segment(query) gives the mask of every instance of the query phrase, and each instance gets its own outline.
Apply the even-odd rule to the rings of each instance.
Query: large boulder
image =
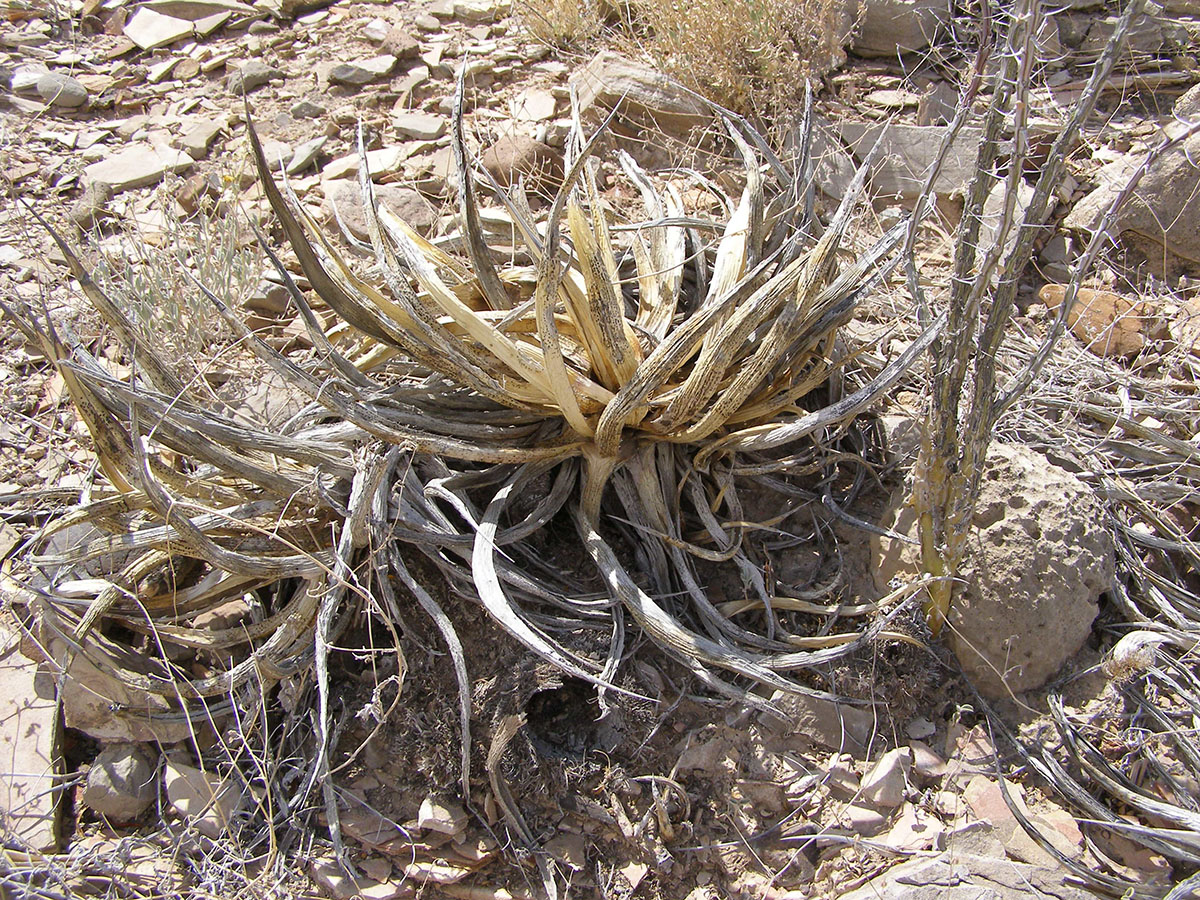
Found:
[[[1099,505],[1092,491],[1078,478],[1029,448],[994,443],[989,450],[963,572],[964,583],[950,612],[945,638],[974,684],[986,697],[1001,698],[1042,687],[1079,651],[1091,631],[1101,593],[1109,589],[1115,570],[1114,552]],[[880,590],[888,590],[893,578],[912,579],[919,571],[917,548],[899,541],[878,537],[873,540],[873,569]],[[915,517],[910,507],[897,505],[883,523],[901,534],[915,534]]]
[[[654,68],[610,51],[601,51],[587,65],[572,76],[571,82],[576,87],[581,113],[598,106],[602,111],[619,106],[621,113],[633,119],[673,132],[685,132],[694,127],[707,125],[712,119],[712,112],[703,101]]]
[[[839,127],[841,138],[852,150],[856,159],[861,163],[878,142],[879,146],[871,172],[870,183],[872,194],[877,197],[913,199],[919,195],[942,147],[950,126],[890,125],[844,121]],[[935,194],[947,196],[960,196],[964,194],[975,171],[979,145],[982,140],[982,130],[968,127],[962,129],[956,137],[933,185]]]
[[[920,51],[930,46],[939,28],[950,19],[951,7],[949,0],[864,0],[861,9],[859,25],[852,40],[851,49],[855,54],[865,57],[895,57],[902,54]]]
[[[1196,134],[1158,159],[1141,179],[1134,193],[1117,213],[1113,229],[1127,243],[1132,236],[1134,241],[1148,246],[1150,259],[1162,256],[1162,250],[1191,265],[1200,264],[1200,162],[1200,134]],[[1066,218],[1064,224],[1068,229],[1090,234],[1098,229],[1105,214],[1131,174],[1144,163],[1145,157],[1121,161],[1103,169],[1099,186],[1081,200]]]

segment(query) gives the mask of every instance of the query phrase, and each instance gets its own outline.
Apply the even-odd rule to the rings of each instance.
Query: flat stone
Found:
[[[383,54],[372,58],[339,64],[333,67],[329,73],[329,80],[331,84],[337,84],[355,86],[365,85],[391,74],[397,64],[397,58],[390,54]]]
[[[164,779],[168,798],[177,813],[209,838],[216,839],[228,830],[231,820],[239,808],[241,792],[234,782],[215,773],[176,762],[167,762]]]
[[[416,37],[406,28],[395,26],[387,30],[380,43],[380,48],[383,53],[393,55],[399,60],[415,59],[420,53],[420,44]]]
[[[314,164],[320,152],[329,140],[328,136],[321,136],[305,142],[296,148],[286,169],[289,175],[296,174],[303,171]]]
[[[130,39],[143,50],[150,50],[169,45],[179,40],[193,36],[193,23],[188,20],[164,14],[144,7],[137,10],[126,22],[123,31],[124,35]]]
[[[919,779],[930,780],[938,778],[946,772],[946,762],[927,745],[919,741],[912,741],[909,746],[912,754],[912,766],[911,770]]]
[[[153,803],[157,796],[157,768],[154,761],[143,746],[135,744],[118,744],[104,747],[89,770],[82,797],[83,803],[98,813],[118,823],[129,822],[137,818]]]
[[[914,852],[928,850],[935,846],[945,829],[941,822],[931,814],[907,802],[881,842],[896,850]]]
[[[837,824],[857,835],[867,837],[873,836],[880,833],[886,825],[886,816],[877,810],[869,807],[857,805],[847,805],[837,816]]]
[[[948,126],[884,125],[846,122],[839,125],[842,138],[853,150],[860,163],[878,140],[881,144],[870,178],[872,192],[877,196],[915,197],[922,191],[926,177],[934,164]],[[967,127],[962,129],[951,148],[933,186],[934,193],[952,196],[962,195],[974,174],[977,150],[983,134],[977,129]]]
[[[228,12],[221,12],[199,19],[194,22],[194,31],[198,39],[209,36],[220,28],[231,18],[232,14]]]
[[[443,834],[456,835],[463,833],[469,818],[461,805],[453,801],[430,794],[422,800],[417,819],[418,828],[435,831]]]
[[[765,713],[762,718],[763,724],[777,729],[785,735],[797,735],[828,749],[849,753],[856,758],[863,758],[874,734],[876,717],[870,709],[852,706],[808,696],[776,692],[770,700],[780,714]]]
[[[198,21],[220,13],[252,16],[256,14],[254,7],[234,0],[149,0],[141,4],[142,8],[147,8],[163,14],[191,21]]]
[[[289,110],[290,114],[297,119],[303,118],[308,119],[317,118],[326,114],[328,110],[325,106],[307,99],[303,99],[294,104]]]
[[[894,89],[882,89],[869,92],[863,99],[868,104],[890,110],[899,110],[909,107],[917,106],[920,100],[919,96],[909,91]]]
[[[148,69],[146,77],[147,82],[151,84],[158,84],[165,81],[181,60],[179,57],[172,57],[155,64]]]
[[[228,75],[226,82],[226,86],[230,93],[237,95],[248,93],[268,84],[271,80],[282,80],[285,76],[281,70],[268,65],[260,59],[251,59]]]
[[[889,810],[899,806],[904,800],[908,772],[912,763],[912,750],[906,746],[887,751],[863,778],[860,787],[861,799],[875,808]]]
[[[20,636],[7,625],[0,625],[0,815],[5,833],[16,837],[35,851],[53,852],[57,849],[59,816],[56,787],[56,715],[52,680],[44,685],[41,695],[35,682],[38,678],[36,664],[22,656],[18,649]]]
[[[853,766],[853,757],[848,754],[839,754],[835,753],[831,757],[827,765],[823,768],[821,781],[835,796],[839,796],[846,800],[858,795],[860,784],[860,780]]]
[[[453,7],[454,18],[460,21],[468,23],[487,23],[494,22],[508,14],[511,8],[511,3],[506,0],[454,0]]]
[[[1008,854],[1028,863],[1045,866],[1054,866],[1054,858],[1026,833],[1005,801],[997,780],[978,774],[968,784],[963,793],[964,799],[978,818],[991,824],[995,834],[1003,843]],[[1014,803],[1029,817],[1017,786],[1006,781],[1007,790]]]
[[[557,106],[557,98],[549,91],[537,88],[525,90],[511,101],[511,109],[513,117],[518,121],[533,122],[541,122],[551,120],[555,117]]]
[[[184,125],[179,137],[179,144],[192,158],[198,160],[206,157],[212,144],[225,127],[223,122],[207,118],[190,118]]]
[[[17,94],[36,93],[38,89],[38,84],[44,76],[50,74],[49,68],[43,63],[35,62],[31,63],[25,63],[16,67],[11,73],[9,87],[12,92]]]
[[[376,17],[365,24],[362,28],[362,36],[372,42],[378,44],[383,40],[392,26],[388,21],[382,18]]]
[[[447,126],[445,118],[433,114],[418,112],[402,112],[392,114],[392,124],[401,136],[409,137],[419,140],[433,140],[445,133]]]
[[[86,104],[88,100],[88,93],[85,87],[74,78],[59,72],[48,72],[38,79],[36,87],[39,96],[50,105],[66,108],[77,108]]]
[[[409,153],[409,148],[404,145],[396,145],[366,152],[367,166],[374,180],[400,171]],[[321,175],[323,180],[332,180],[343,179],[358,173],[361,160],[359,153],[352,153],[332,160],[323,167]]]
[[[104,182],[110,185],[115,192],[156,184],[162,180],[167,173],[176,173],[187,170],[194,164],[193,159],[182,150],[144,146],[135,146],[86,167],[83,175],[86,182]]]
[[[670,131],[686,131],[694,127],[706,125],[713,118],[710,109],[701,101],[654,68],[610,51],[602,51],[570,78],[577,90],[581,114],[598,105],[607,109],[618,107],[625,114],[638,119],[644,119]]]

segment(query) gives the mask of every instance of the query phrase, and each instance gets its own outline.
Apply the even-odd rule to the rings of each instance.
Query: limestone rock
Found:
[[[228,91],[236,96],[250,93],[274,80],[282,80],[285,76],[281,70],[270,66],[260,59],[251,59],[229,74],[226,80],[226,86]]]
[[[201,833],[212,839],[218,839],[227,829],[240,804],[241,792],[233,781],[214,773],[176,762],[168,762],[165,771],[165,785],[168,798],[178,814],[196,826]]]
[[[881,144],[870,177],[872,194],[882,197],[917,197],[923,188],[925,180],[937,157],[949,126],[888,125],[845,122],[840,124],[841,138],[851,147],[859,161],[864,159],[878,140]],[[982,134],[979,129],[966,127],[959,133],[946,158],[933,187],[936,194],[955,196],[963,194],[974,173],[977,150]]]
[[[179,145],[194,159],[202,159],[207,156],[211,145],[224,128],[224,123],[214,119],[196,117],[190,119],[184,124],[179,137]]]
[[[338,64],[329,72],[329,80],[331,84],[337,84],[355,86],[365,85],[391,74],[397,64],[397,58],[390,54],[383,54],[367,59]]]
[[[327,108],[320,104],[308,99],[303,99],[292,105],[289,111],[294,118],[317,118],[326,114]]]
[[[52,106],[67,108],[77,108],[86,104],[88,100],[88,93],[85,87],[76,79],[59,72],[48,72],[40,77],[37,82],[37,92],[42,99]]]
[[[860,758],[864,756],[874,733],[876,717],[871,710],[809,696],[776,692],[770,700],[780,714],[766,713],[764,723],[785,735],[797,735],[826,748],[848,753]]]
[[[85,181],[90,183],[101,182],[108,183],[116,193],[129,189],[156,184],[164,178],[167,173],[184,171],[193,165],[193,159],[182,150],[144,146],[131,147],[114,155],[87,166],[84,171]]]
[[[52,852],[57,849],[58,811],[55,773],[59,749],[55,746],[56,716],[52,679],[40,693],[36,684],[38,666],[18,652],[19,636],[6,625],[0,625],[0,815],[5,833],[19,838],[34,850]]]
[[[441,136],[446,130],[447,126],[446,121],[443,117],[428,113],[408,111],[394,114],[392,118],[392,123],[396,130],[401,136],[421,140],[433,140]]]
[[[525,135],[513,134],[502,137],[482,153],[481,164],[501,186],[508,186],[515,183],[521,176],[536,188],[549,188],[562,178],[562,164],[557,154],[552,148]]]
[[[235,14],[241,16],[254,16],[256,11],[252,6],[232,0],[149,0],[140,5],[160,13],[191,21],[199,21],[221,13]]]
[[[551,92],[543,89],[527,89],[512,99],[510,104],[513,117],[519,121],[536,123],[550,120],[555,117],[557,106],[557,100]]]
[[[1080,288],[1076,301],[1068,316],[1068,324],[1077,338],[1086,344],[1089,350],[1099,356],[1126,358],[1137,356],[1152,341],[1169,337],[1169,326],[1158,309],[1145,300],[1133,300],[1115,293]],[[1041,289],[1038,296],[1050,310],[1057,311],[1065,298],[1066,285],[1048,284]]]
[[[851,43],[852,52],[865,57],[892,57],[925,49],[930,45],[939,27],[950,19],[952,5],[946,0],[865,0],[860,11],[860,23]]]
[[[415,59],[420,53],[420,43],[411,33],[408,29],[400,27],[392,27],[383,36],[380,47],[382,52],[393,56],[398,60]]]
[[[323,135],[305,142],[296,147],[291,159],[286,168],[288,174],[293,175],[303,171],[309,167],[315,164],[321,152],[330,139]]]
[[[142,746],[134,744],[118,744],[104,747],[89,770],[82,797],[83,803],[98,813],[118,823],[131,821],[137,818],[153,803],[157,796],[156,765]]]
[[[469,818],[459,803],[429,794],[422,802],[417,816],[417,827],[449,835],[459,835],[464,831]]]
[[[152,9],[140,8],[129,18],[124,27],[124,35],[143,50],[151,50],[166,46],[193,35],[193,23],[188,20],[160,13]]]
[[[44,76],[51,73],[48,67],[43,63],[35,61],[22,64],[13,69],[9,78],[8,89],[17,94],[24,94],[37,93],[39,83]]]
[[[1136,191],[1122,207],[1115,218],[1113,230],[1127,240],[1130,234],[1141,238],[1151,248],[1147,255],[1153,260],[1164,251],[1190,264],[1200,264],[1200,230],[1194,226],[1200,219],[1200,134],[1192,136],[1156,161],[1139,183]],[[1063,223],[1068,229],[1090,234],[1097,229],[1110,205],[1125,184],[1122,172],[1132,172],[1145,157],[1127,160],[1123,167],[1115,167],[1092,192],[1079,201]]]
[[[877,809],[892,810],[903,802],[913,755],[911,749],[906,746],[887,751],[863,778],[860,787],[861,797],[867,804]]]
[[[103,220],[111,215],[108,205],[112,199],[114,191],[111,186],[103,182],[95,182],[88,185],[81,196],[72,206],[68,214],[71,221],[80,231],[91,231]]]
[[[836,822],[840,826],[859,836],[868,837],[878,834],[885,827],[887,819],[883,813],[867,806],[851,804],[843,808],[836,816]]]
[[[1092,900],[1094,894],[1082,887],[1073,887],[1068,882],[1066,869],[1035,866],[987,856],[942,853],[939,857],[914,859],[891,868],[853,891],[842,895],[841,900],[1016,900],[1028,897],[1052,897],[1056,900]]]
[[[366,164],[373,180],[399,172],[412,148],[404,145],[393,145],[366,152]],[[362,160],[357,152],[330,160],[322,169],[322,180],[335,180],[357,175]]]
[[[980,228],[979,247],[987,249],[999,241],[1000,229],[1005,207],[1009,200],[1006,181],[1001,179],[993,187],[985,201]],[[1012,198],[1014,207],[1012,217],[1013,224],[1006,237],[1001,259],[1015,246],[1019,233],[1018,226],[1033,198],[1034,188],[1022,179],[1017,184],[1016,196]]]
[[[602,51],[570,79],[577,89],[581,114],[596,106],[606,109],[619,105],[622,113],[635,119],[646,120],[665,130],[679,132],[707,124],[712,118],[710,110],[703,102],[655,69],[610,51]]]
[[[391,184],[375,186],[376,204],[389,210],[420,234],[427,235],[436,223],[436,213],[431,204],[415,189],[405,186]],[[336,206],[338,217],[352,235],[363,242],[369,240],[362,194],[356,181],[340,180],[326,183],[326,198],[323,209],[330,219],[334,219],[333,211]]]
[[[1108,589],[1115,569],[1114,553],[1095,495],[1082,481],[1029,448],[994,443],[989,451],[963,574],[966,581],[951,610],[946,639],[974,683],[987,697],[998,698],[1038,688],[1051,679],[1084,643],[1097,613],[1099,595]],[[917,576],[919,564],[916,547],[879,536],[872,539],[874,572],[881,591],[896,574],[906,579]],[[904,505],[883,523],[901,534],[916,533],[912,508]]]

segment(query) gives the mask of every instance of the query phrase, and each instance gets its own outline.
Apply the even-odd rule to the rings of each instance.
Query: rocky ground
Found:
[[[534,669],[514,641],[449,596],[455,620],[474,623],[467,651],[478,674],[475,716],[493,749],[509,695],[520,695],[528,722],[504,769],[539,849],[535,855],[507,830],[486,783],[471,807],[457,791],[453,674],[432,625],[404,623],[406,674],[365,625],[334,673],[345,732],[335,778],[352,875],[336,864],[318,812],[305,817],[310,833],[264,849],[249,834],[259,797],[231,769],[210,766],[219,749],[238,760],[239,731],[223,719],[202,736],[170,721],[146,734],[121,724],[118,690],[99,673],[64,696],[65,732],[57,726],[52,678],[17,650],[22,637],[10,619],[0,657],[0,808],[7,809],[5,875],[50,870],[44,896],[219,894],[505,898],[543,895],[536,861],[550,865],[568,896],[683,898],[749,897],[1092,896],[1074,881],[1064,859],[1162,892],[1191,870],[1110,830],[1090,829],[996,739],[952,654],[883,640],[836,677],[874,708],[779,696],[775,715],[727,707],[639,674],[679,699],[671,708],[628,706],[614,734],[598,734],[587,691]],[[78,8],[9,5],[0,33],[0,150],[9,201],[0,208],[0,300],[40,304],[119,368],[122,350],[68,287],[64,256],[31,215],[38,212],[71,241],[83,241],[103,283],[122,284],[132,314],[165,329],[183,372],[210,385],[213,397],[255,416],[285,416],[289,403],[236,353],[172,267],[222,280],[251,326],[277,346],[303,355],[309,338],[256,247],[251,224],[272,227],[248,157],[247,115],[310,215],[361,242],[368,238],[357,181],[360,133],[378,199],[421,233],[458,247],[450,127],[456,73],[465,68],[467,142],[500,184],[523,175],[536,193],[552,194],[576,91],[583,115],[621,104],[616,136],[649,169],[685,159],[715,179],[735,177],[710,138],[711,113],[644,63],[598,45],[556,49],[534,39],[499,0],[297,6],[287,0],[87,0]],[[997,448],[981,508],[971,601],[958,613],[951,645],[971,679],[1017,732],[1051,741],[1043,685],[1068,676],[1069,712],[1102,729],[1120,703],[1103,660],[1118,635],[1109,590],[1117,567],[1087,472],[1066,472],[1032,449]],[[867,4],[843,65],[827,75],[817,96],[820,203],[834,206],[887,120],[863,234],[895,223],[914,199],[944,134],[973,20],[935,2]],[[1135,375],[1193,384],[1200,331],[1193,276],[1200,259],[1200,178],[1191,155],[1159,165],[1117,224],[1124,240],[1072,316],[1072,353]],[[1138,19],[1131,44],[1073,158],[1053,226],[1040,238],[1018,325],[1037,335],[1061,301],[1068,268],[1115,190],[1154,143],[1200,111],[1200,7],[1174,0]],[[97,478],[85,428],[69,404],[63,380],[6,316],[0,320],[0,495],[5,496],[0,553],[12,558],[50,512],[88,493]],[[1114,10],[1079,0],[1048,16],[1038,49],[1046,65],[1029,134],[1047,145],[1114,29]],[[964,132],[935,185],[943,231],[922,244],[928,277],[944,274],[979,132]],[[847,526],[846,547],[859,573],[843,603],[875,600],[914,566],[900,541],[862,538]],[[902,279],[849,332],[865,349],[891,355]],[[1171,778],[1145,776],[1165,800],[1194,808],[1195,770],[1177,765],[1183,750],[1163,763]],[[883,424],[902,479],[916,394],[900,395]],[[904,532],[902,516],[879,490],[858,513]],[[1190,387],[1166,421],[1199,425]],[[484,224],[500,235],[512,220],[489,208]],[[65,753],[67,778],[49,778],[57,752]],[[1171,507],[1190,533],[1191,500]],[[391,703],[389,716],[352,715]],[[387,694],[403,675],[402,698]]]

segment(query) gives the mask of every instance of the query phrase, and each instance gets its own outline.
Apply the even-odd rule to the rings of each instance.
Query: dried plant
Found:
[[[858,4],[841,0],[644,0],[634,0],[635,22],[644,27],[644,48],[668,72],[684,84],[733,109],[766,115],[798,110],[806,82],[819,78],[846,58],[842,52],[854,22]]]
[[[404,584],[440,627],[454,658],[461,691],[462,787],[469,794],[469,673],[454,626],[406,565],[404,546],[427,553],[454,589],[482,603],[492,618],[539,657],[610,692],[626,652],[627,621],[713,689],[755,704],[764,702],[719,671],[778,690],[827,694],[792,675],[851,652],[882,633],[920,584],[847,614],[823,599],[838,585],[779,585],[765,572],[760,536],[806,518],[819,536],[864,482],[869,464],[837,436],[897,381],[937,333],[933,328],[872,380],[825,406],[813,402],[848,364],[835,339],[857,304],[898,263],[899,225],[840,268],[837,257],[864,185],[865,167],[825,227],[811,215],[807,115],[796,168],[788,169],[742,119],[727,114],[728,140],[745,164],[741,197],[717,196],[728,217],[719,222],[686,214],[678,186],[620,154],[619,165],[643,198],[644,218],[622,225],[598,187],[594,149],[576,120],[563,187],[540,223],[520,192],[498,194],[534,267],[498,267],[481,231],[476,179],[462,136],[461,85],[453,132],[466,258],[451,257],[375,202],[364,155],[360,176],[376,267],[372,279],[358,273],[273,173],[251,131],[262,187],[312,293],[305,292],[266,240],[261,241],[308,329],[317,357],[303,366],[254,335],[226,300],[195,281],[245,347],[309,405],[287,422],[244,424],[194,388],[96,284],[79,258],[63,243],[73,274],[129,354],[135,375],[123,381],[76,341],[29,307],[10,311],[58,367],[114,490],[56,518],[36,540],[30,562],[51,577],[29,600],[44,653],[66,678],[81,665],[112,680],[114,717],[199,721],[258,698],[287,675],[316,671],[318,751],[293,809],[319,784],[336,845],[339,831],[330,772],[329,647],[356,608],[366,605],[390,623],[402,619],[392,579]],[[697,565],[716,561],[737,570],[746,602],[713,605]],[[200,615],[249,596],[254,621],[216,630],[195,624]],[[778,498],[771,521],[747,523],[742,496],[748,490]],[[168,646],[193,648],[208,674],[180,671]],[[77,525],[94,529],[85,542],[61,550],[54,538]],[[546,543],[591,566],[557,568],[545,560]],[[138,640],[117,644],[95,626],[117,622]],[[103,562],[104,577],[79,577],[81,566]],[[332,329],[313,310],[318,305],[337,314]],[[853,614],[883,613],[859,626]]]

